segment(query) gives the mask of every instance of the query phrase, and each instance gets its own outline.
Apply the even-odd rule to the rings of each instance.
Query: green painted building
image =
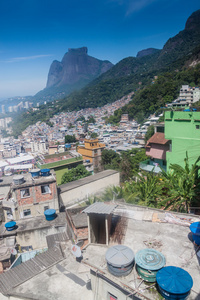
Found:
[[[166,153],[167,169],[168,171],[170,165],[175,163],[184,166],[184,159],[186,156],[186,150],[188,153],[189,161],[191,165],[193,164],[200,155],[200,112],[192,111],[166,111],[165,114],[165,139],[171,140],[170,145],[170,150]]]

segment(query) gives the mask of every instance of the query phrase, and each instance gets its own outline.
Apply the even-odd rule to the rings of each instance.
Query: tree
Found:
[[[114,159],[118,159],[120,160],[119,154],[118,154],[113,150],[104,149],[102,152],[102,157],[101,155],[102,160],[102,164],[105,168],[106,165],[111,165]]]
[[[183,167],[177,164],[170,164],[170,172],[167,173],[163,171],[163,177],[167,194],[167,198],[160,203],[164,205],[165,209],[170,208],[179,211],[186,212],[188,213],[190,207],[194,201],[196,196],[200,189],[199,182],[199,177],[198,173],[200,169],[198,163],[200,160],[200,156],[196,161],[190,168],[189,163],[188,153],[186,151],[186,157],[184,160],[185,166]]]
[[[90,136],[92,137],[90,138],[97,138],[98,136],[99,135],[95,132],[92,132]]]
[[[87,123],[93,123],[93,125],[96,121],[93,116],[90,116],[88,120],[87,119]]]
[[[118,199],[122,199],[123,197],[123,191],[122,187],[118,186],[109,186],[111,187],[107,187],[104,192],[102,196],[100,196],[100,200],[106,202],[106,201],[110,201],[114,200],[113,201]]]
[[[61,179],[61,184],[63,184],[80,179],[91,175],[92,174],[88,171],[86,169],[83,165],[78,165],[77,167],[67,171],[67,172],[64,173]]]
[[[145,136],[145,145],[149,139],[154,135],[154,125],[150,125],[147,130],[147,132]]]
[[[66,135],[65,138],[65,143],[75,143],[76,142],[76,138],[75,135]]]
[[[124,188],[124,193],[126,201],[132,203],[136,203],[152,207],[157,207],[160,200],[160,198],[162,194],[162,183],[160,182],[160,178],[156,175],[154,174],[153,169],[151,172],[147,173],[138,174],[136,183],[135,181],[130,182],[126,182]]]

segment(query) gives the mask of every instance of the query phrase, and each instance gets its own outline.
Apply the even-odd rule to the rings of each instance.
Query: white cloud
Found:
[[[141,10],[145,8],[154,2],[158,1],[159,0],[135,0],[131,1],[128,1],[129,3],[126,13],[126,17],[127,16],[133,13]]]
[[[19,57],[11,58],[7,60],[1,61],[2,62],[9,63],[18,62],[30,60],[40,59],[41,58],[53,56],[52,54],[47,54],[45,55],[37,55],[31,56]]]
[[[108,2],[113,3],[114,3],[119,6],[123,6],[123,7],[125,11],[126,16],[128,16],[135,12],[142,11],[140,10],[144,9],[150,5],[155,2],[161,1],[163,0],[108,0]]]

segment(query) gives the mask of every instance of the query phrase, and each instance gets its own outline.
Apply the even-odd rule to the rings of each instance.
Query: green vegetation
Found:
[[[140,123],[151,114],[158,110],[162,107],[165,109],[165,105],[178,97],[179,92],[181,85],[195,83],[195,86],[200,86],[200,64],[193,68],[185,69],[179,72],[174,71],[170,73],[164,73],[158,77],[154,84],[147,85],[147,86],[140,90],[132,97],[132,101],[121,109],[115,111],[114,118],[112,115],[108,120],[108,122],[113,123],[120,122],[121,114],[128,113],[130,118],[134,118]]]
[[[149,139],[154,135],[154,125],[150,125],[147,130],[147,132],[145,136],[145,145]]]
[[[49,119],[55,114],[64,111],[68,111],[99,107],[117,100],[133,92],[136,92],[130,103],[115,113],[111,118],[105,121],[116,124],[119,122],[122,113],[129,113],[129,117],[135,119],[140,123],[148,116],[166,105],[166,103],[176,99],[180,88],[182,84],[200,85],[200,66],[190,67],[191,63],[195,61],[199,61],[200,53],[200,9],[191,15],[191,17],[185,29],[172,38],[168,40],[163,49],[153,54],[138,58],[130,57],[123,59],[108,71],[97,78],[81,90],[74,92],[60,100],[40,106],[38,111],[30,110],[15,117],[12,125],[14,136],[19,135],[26,127],[39,121],[44,122],[49,122]],[[47,93],[46,98],[50,97],[49,91],[45,90],[43,92]],[[62,91],[57,91],[59,95],[64,95]],[[37,96],[41,98],[40,92]],[[159,76],[156,80],[154,76]],[[70,87],[61,87],[64,89]]]
[[[91,175],[92,174],[88,171],[86,169],[83,165],[78,165],[77,167],[67,171],[67,172],[63,174],[61,181],[61,184],[63,184],[76,180],[86,177]]]
[[[106,169],[113,169],[119,171],[120,171],[121,177],[121,181],[123,182],[127,180],[129,180],[138,173],[139,169],[139,163],[147,158],[146,154],[144,149],[140,150],[136,149],[134,149],[127,151],[122,151],[121,155],[117,154],[115,151],[111,150],[104,149],[102,152],[102,164],[105,170]]]
[[[198,164],[200,160],[200,156],[196,161],[192,167],[189,166],[188,154],[186,152],[186,157],[184,160],[185,164],[184,168],[177,164],[173,164],[170,166],[171,172],[166,173],[163,171],[164,184],[165,188],[165,194],[167,188],[167,195],[161,203],[166,208],[171,208],[171,209],[188,213],[191,205],[195,203],[196,197],[200,190],[200,182],[198,173],[200,169],[200,167]]]
[[[200,156],[190,168],[187,152],[185,160],[184,158],[185,167],[176,164],[172,164],[168,173],[162,170],[162,173],[155,175],[153,171],[148,173],[144,172],[140,172],[135,178],[129,178],[129,181],[124,182],[121,187],[112,187],[108,188],[99,200],[103,201],[113,200],[113,195],[116,195],[116,199],[120,199],[122,198],[129,203],[143,205],[151,207],[166,209],[181,212],[189,212],[190,207],[195,206],[200,202],[200,176],[199,172],[200,168],[198,164],[200,160]]]
[[[98,136],[98,134],[94,132],[93,131],[90,135],[91,138],[97,138]]]
[[[76,138],[75,135],[66,135],[65,138],[65,143],[75,143],[76,142]]]

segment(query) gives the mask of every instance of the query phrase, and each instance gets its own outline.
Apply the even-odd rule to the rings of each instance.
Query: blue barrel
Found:
[[[49,176],[50,174],[50,169],[41,169],[41,176]]]
[[[143,249],[137,252],[135,257],[136,269],[138,273],[142,279],[148,282],[155,282],[156,280],[156,275],[159,270],[165,266],[166,262],[164,255],[160,252],[154,249],[148,249]]]
[[[32,169],[30,172],[32,177],[35,178],[39,177],[40,175],[40,171],[42,170],[38,169]]]
[[[106,257],[107,265],[109,272],[115,276],[119,277],[122,276],[126,276],[131,272],[134,265],[134,254],[132,250],[126,246],[122,245],[117,245],[108,249],[106,253]]]
[[[158,286],[158,289],[162,296],[166,299],[179,299],[183,300],[187,298],[193,285],[193,280],[189,273],[183,269],[178,267],[170,266],[166,267],[165,267],[158,271],[156,278]]]
[[[54,209],[47,209],[44,213],[45,216],[47,221],[50,221],[55,219],[56,217],[56,210]]]
[[[6,223],[5,226],[5,227],[7,231],[11,231],[15,229],[16,227],[16,222],[14,221],[10,221]]]
[[[192,233],[193,241],[198,245],[200,245],[200,222],[195,222],[190,225],[190,229]]]

